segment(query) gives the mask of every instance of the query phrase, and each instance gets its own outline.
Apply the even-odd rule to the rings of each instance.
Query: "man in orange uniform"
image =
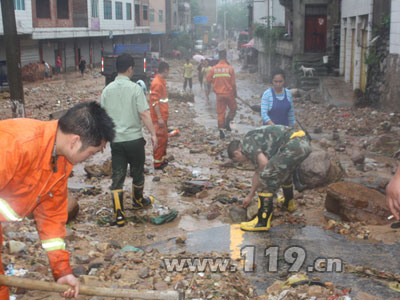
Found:
[[[166,159],[166,151],[168,140],[168,131],[167,124],[169,115],[168,106],[168,96],[166,86],[166,80],[168,76],[169,72],[169,65],[165,62],[160,62],[158,69],[158,73],[152,82],[150,88],[150,110],[151,116],[156,132],[158,143],[156,148],[153,153],[154,153],[154,168],[161,170],[165,168],[168,164],[168,161]]]
[[[11,222],[20,221],[29,214],[33,214],[42,245],[47,254],[54,279],[59,283],[67,284],[72,287],[61,295],[68,298],[77,297],[79,292],[79,281],[73,276],[69,261],[69,252],[65,250],[65,244],[63,238],[66,234],[65,229],[68,215],[67,206],[67,181],[73,166],[87,159],[97,152],[102,151],[108,141],[112,141],[115,134],[113,121],[101,107],[95,102],[89,102],[76,105],[57,121],[42,121],[31,119],[12,119],[0,121],[0,222]],[[9,300],[9,289],[5,286],[0,286],[0,300]],[[3,265],[0,260],[0,273],[4,274]],[[0,246],[2,243],[2,232],[0,224]]]
[[[226,50],[219,51],[219,60],[218,64],[213,67],[207,74],[207,82],[211,83],[212,81],[214,91],[217,97],[217,103],[218,126],[221,140],[225,138],[225,134],[224,129],[231,131],[230,124],[236,114],[237,106],[236,100],[237,94],[234,69],[228,64],[226,60],[227,56]],[[229,113],[225,119],[226,109],[227,105],[229,108]]]

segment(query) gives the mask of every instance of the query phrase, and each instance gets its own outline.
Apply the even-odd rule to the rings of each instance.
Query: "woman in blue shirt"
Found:
[[[272,87],[266,90],[263,95],[261,101],[261,116],[264,125],[275,125],[295,126],[296,122],[291,92],[289,89],[284,88],[285,82],[285,74],[283,70],[277,69],[272,74]],[[292,176],[282,185],[283,197],[278,197],[277,202],[284,208],[291,212],[292,212],[297,208],[294,201],[293,184]]]
[[[272,87],[266,90],[263,95],[261,101],[261,114],[262,120],[264,125],[271,125],[275,124],[277,125],[294,126],[296,123],[292,98],[291,91],[285,88],[284,89],[285,81],[285,74],[283,70],[279,69],[274,71],[272,75]]]

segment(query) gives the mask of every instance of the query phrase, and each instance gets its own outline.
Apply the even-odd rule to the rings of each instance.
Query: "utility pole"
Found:
[[[267,2],[268,7],[267,12],[268,10],[268,32],[268,52],[268,76],[271,77],[271,37],[272,39],[271,24],[270,7],[270,0],[268,0],[268,4]]]
[[[227,11],[224,11],[224,38],[225,48],[227,51],[228,46],[227,48],[226,33],[226,15]]]
[[[20,46],[19,39],[17,34],[15,17],[14,4],[14,0],[1,0],[1,5],[3,24],[7,66],[8,78],[12,111],[12,118],[21,117],[25,117],[24,99],[24,95],[22,81],[21,67],[19,58],[20,52]]]

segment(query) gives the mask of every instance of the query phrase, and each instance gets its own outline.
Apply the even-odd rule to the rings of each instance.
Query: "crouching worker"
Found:
[[[236,162],[244,162],[249,160],[255,165],[256,169],[252,179],[252,185],[250,193],[245,199],[243,203],[243,208],[249,206],[257,190],[258,192],[258,212],[256,217],[250,222],[241,222],[240,229],[247,231],[269,231],[273,210],[273,198],[275,194],[281,186],[291,186],[293,171],[302,161],[306,159],[311,152],[311,146],[304,131],[280,125],[270,125],[258,128],[247,133],[241,142],[237,140],[231,142],[228,147],[228,154],[231,159]],[[293,189],[287,189],[286,194],[284,188],[284,194],[285,200],[284,205],[288,209],[294,209]]]
[[[82,162],[97,152],[102,151],[108,141],[112,141],[115,134],[113,121],[96,101],[79,104],[70,109],[57,121],[42,121],[31,119],[11,119],[0,121],[0,222],[16,222],[33,213],[42,246],[47,253],[48,258],[54,279],[59,283],[67,284],[72,287],[61,295],[68,298],[77,297],[79,292],[79,281],[73,275],[69,260],[69,252],[65,250],[65,243],[63,239],[66,234],[66,224],[68,216],[67,181],[72,169],[73,165]],[[5,286],[0,286],[0,300],[9,299],[9,289]],[[0,273],[4,274],[3,265],[0,260]],[[2,243],[2,231],[0,225],[0,246]]]

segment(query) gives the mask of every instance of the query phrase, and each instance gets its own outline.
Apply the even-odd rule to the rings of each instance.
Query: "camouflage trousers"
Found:
[[[259,175],[260,181],[260,185],[259,191],[271,193],[275,194],[277,192],[281,185],[288,185],[292,183],[292,178],[294,170],[299,166],[301,162],[305,160],[311,152],[311,145],[307,137],[296,137],[289,140],[286,144],[282,145],[276,154],[269,158],[269,161],[266,167],[262,169]]]

